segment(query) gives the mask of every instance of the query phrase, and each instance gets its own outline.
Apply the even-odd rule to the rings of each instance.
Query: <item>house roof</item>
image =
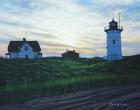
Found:
[[[68,51],[62,54],[80,54],[76,52],[75,51],[75,50],[71,51]]]
[[[22,40],[24,41],[10,41],[8,48],[8,52],[15,52],[19,51],[20,48],[26,43],[30,45],[32,47],[33,51],[40,52],[41,50],[39,43],[36,41],[28,41]]]

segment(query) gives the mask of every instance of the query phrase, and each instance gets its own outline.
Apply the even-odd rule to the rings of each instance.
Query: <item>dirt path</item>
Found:
[[[33,100],[28,102],[24,104],[7,107],[0,108],[0,110],[140,110],[140,85],[136,85],[138,86],[126,86],[107,88],[100,88],[93,90],[84,91],[80,91],[75,93],[68,94],[68,95],[51,98],[46,98]]]

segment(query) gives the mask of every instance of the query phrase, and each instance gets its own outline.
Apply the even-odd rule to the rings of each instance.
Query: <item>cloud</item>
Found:
[[[129,5],[135,3],[136,1],[140,1],[138,0],[122,0],[124,1],[120,0],[97,0],[99,1],[95,0],[96,1],[93,0],[93,3],[101,4],[105,6],[109,6],[110,4],[110,6],[123,5]]]
[[[139,28],[140,25],[139,20],[139,9],[137,4],[140,0],[113,0],[115,1],[107,0],[5,0],[0,3],[0,29],[1,27],[0,34],[0,43],[3,44],[7,43],[11,40],[21,40],[23,37],[27,37],[28,40],[38,40],[40,43],[42,48],[42,52],[48,55],[54,55],[52,54],[59,55],[65,51],[66,47],[70,49],[74,49],[81,53],[81,56],[94,56],[98,55],[102,56],[106,55],[105,50],[106,52],[106,35],[104,31],[104,28],[112,18],[112,14],[117,21],[118,17],[118,13],[121,12],[121,22],[124,27],[124,31],[122,34],[122,42],[131,42],[132,44],[136,41],[133,39],[137,39],[138,43],[140,41],[139,36],[140,35]],[[132,51],[131,53],[127,51],[124,55],[132,54],[137,53]],[[7,50],[1,52],[3,55]],[[26,36],[26,30],[29,35]]]

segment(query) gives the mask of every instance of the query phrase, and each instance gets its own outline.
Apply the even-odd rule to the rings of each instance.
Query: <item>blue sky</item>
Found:
[[[121,23],[124,27],[124,31],[122,33],[122,37],[123,55],[130,55],[139,54],[140,50],[140,13],[139,15],[140,7],[140,0],[98,0],[1,0],[0,3],[0,55],[4,55],[7,51],[7,47],[10,40],[22,40],[23,37],[25,37],[29,40],[38,40],[42,48],[42,52],[48,56],[58,56],[67,49],[73,49],[80,53],[82,57],[106,56],[106,34],[104,31],[104,27],[107,26],[109,21],[114,17],[118,22],[118,13],[121,12]],[[26,32],[28,33],[26,37]]]

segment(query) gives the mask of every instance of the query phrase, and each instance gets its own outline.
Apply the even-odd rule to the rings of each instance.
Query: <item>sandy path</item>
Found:
[[[138,86],[125,86],[106,88],[101,88],[85,91],[80,91],[63,96],[54,97],[52,98],[48,98],[38,99],[26,102],[25,104],[21,104],[15,105],[8,107],[0,107],[0,110],[140,110],[140,85],[136,85]]]

